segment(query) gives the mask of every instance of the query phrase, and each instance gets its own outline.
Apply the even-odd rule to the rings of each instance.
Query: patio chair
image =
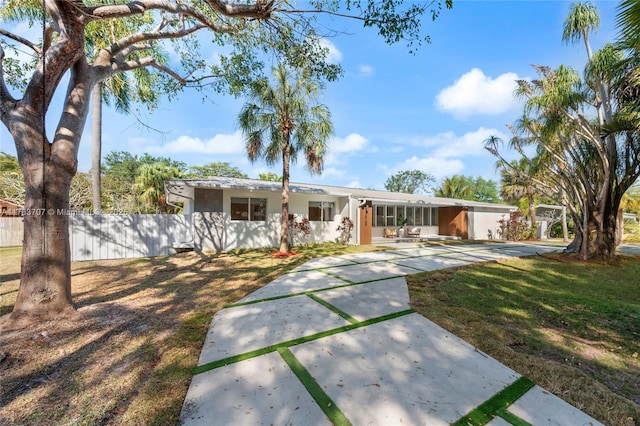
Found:
[[[394,228],[384,228],[383,231],[383,237],[386,238],[396,238],[397,236],[396,229]]]
[[[409,229],[408,228],[407,233],[408,237],[417,238],[419,238],[420,237],[421,229],[420,227],[414,227]]]

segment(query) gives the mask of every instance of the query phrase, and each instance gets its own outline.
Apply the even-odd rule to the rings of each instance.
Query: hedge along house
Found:
[[[405,237],[402,232],[406,228],[420,228],[419,238],[438,238],[449,237],[465,239],[485,239],[495,237],[501,219],[505,219],[515,207],[505,205],[391,192],[309,184],[290,183],[289,214],[299,220],[309,218],[310,235],[295,241],[307,243],[334,241],[339,237],[338,227],[345,216],[354,223],[350,244],[368,244],[384,239],[385,231],[394,230],[397,237]],[[282,206],[282,182],[222,177],[213,177],[206,179],[172,179],[165,182],[166,197],[169,203],[184,203],[183,213],[192,217],[193,229],[192,241],[183,241],[182,246],[204,251],[211,250],[224,251],[239,248],[277,247],[279,241],[280,221]],[[296,231],[290,227],[291,234]]]

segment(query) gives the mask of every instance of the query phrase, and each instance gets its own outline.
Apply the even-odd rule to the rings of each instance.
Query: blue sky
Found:
[[[321,101],[331,109],[335,130],[322,176],[311,176],[304,167],[302,158],[292,169],[291,181],[368,188],[383,189],[387,178],[398,171],[418,169],[430,173],[440,180],[456,173],[499,180],[494,168],[495,158],[483,149],[483,141],[492,134],[509,139],[508,125],[520,116],[523,107],[511,96],[517,79],[536,78],[532,64],[555,67],[563,63],[582,70],[586,57],[583,44],[567,45],[561,41],[563,23],[572,1],[454,1],[453,9],[444,11],[436,21],[425,21],[424,33],[431,36],[431,44],[425,44],[412,56],[404,44],[386,45],[373,29],[361,28],[357,21],[334,19],[328,26],[349,33],[327,39],[333,61],[341,64],[346,73],[338,82],[328,84]],[[253,178],[264,172],[281,173],[281,164],[270,168],[262,162],[250,163],[244,154],[242,138],[235,120],[245,100],[220,95],[203,103],[201,93],[183,92],[177,100],[163,101],[157,111],[140,113],[140,119],[162,133],[153,132],[136,125],[136,119],[105,109],[103,129],[103,154],[121,149],[136,154],[148,153],[183,161],[190,165],[200,165],[211,162],[229,162]],[[596,50],[615,38],[616,1],[597,1],[601,24],[597,33],[591,35],[591,47]],[[79,155],[79,171],[90,169],[90,128],[88,120]],[[0,150],[15,155],[13,143],[4,126],[0,132]]]

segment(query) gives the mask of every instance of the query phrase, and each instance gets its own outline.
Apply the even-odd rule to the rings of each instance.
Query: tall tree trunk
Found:
[[[102,84],[98,83],[94,85],[91,96],[92,100],[91,106],[92,120],[92,166],[91,170],[92,174],[92,197],[93,211],[96,215],[101,213],[101,165],[102,123]]]
[[[283,148],[283,165],[282,188],[282,215],[281,222],[280,245],[279,251],[285,253],[289,251],[289,190],[290,168],[290,149],[289,134],[284,136],[285,140]]]
[[[51,147],[38,124],[21,125],[21,132],[13,135],[17,143],[23,143],[19,138],[28,138],[32,141],[23,144],[32,147],[39,145],[33,141],[42,141],[42,150],[38,153],[34,148],[21,153],[20,161],[25,181],[25,198],[24,239],[21,266],[21,279],[15,306],[10,317],[11,323],[18,324],[38,318],[51,318],[73,310],[71,294],[70,248],[68,227],[69,191],[74,170],[70,170],[65,164],[52,158]]]
[[[91,72],[82,56],[71,69],[67,96],[52,143],[48,140],[45,128],[46,102],[42,102],[41,91],[37,90],[13,106],[5,122],[15,142],[18,158],[25,182],[25,201],[24,234],[20,284],[13,311],[6,322],[1,323],[0,328],[14,328],[45,318],[60,317],[74,311],[71,295],[71,262],[68,221],[69,197],[71,181],[76,172],[78,147],[88,112],[89,97],[91,89]]]

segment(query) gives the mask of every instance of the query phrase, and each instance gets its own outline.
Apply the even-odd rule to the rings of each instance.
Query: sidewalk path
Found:
[[[408,243],[393,245],[393,250],[314,259],[221,311],[214,316],[180,416],[180,423],[186,425],[428,425],[469,424],[510,425],[600,425],[597,421],[410,309],[405,275],[509,257],[518,257],[559,250],[558,246],[539,244],[496,244],[453,246],[431,246]]]

